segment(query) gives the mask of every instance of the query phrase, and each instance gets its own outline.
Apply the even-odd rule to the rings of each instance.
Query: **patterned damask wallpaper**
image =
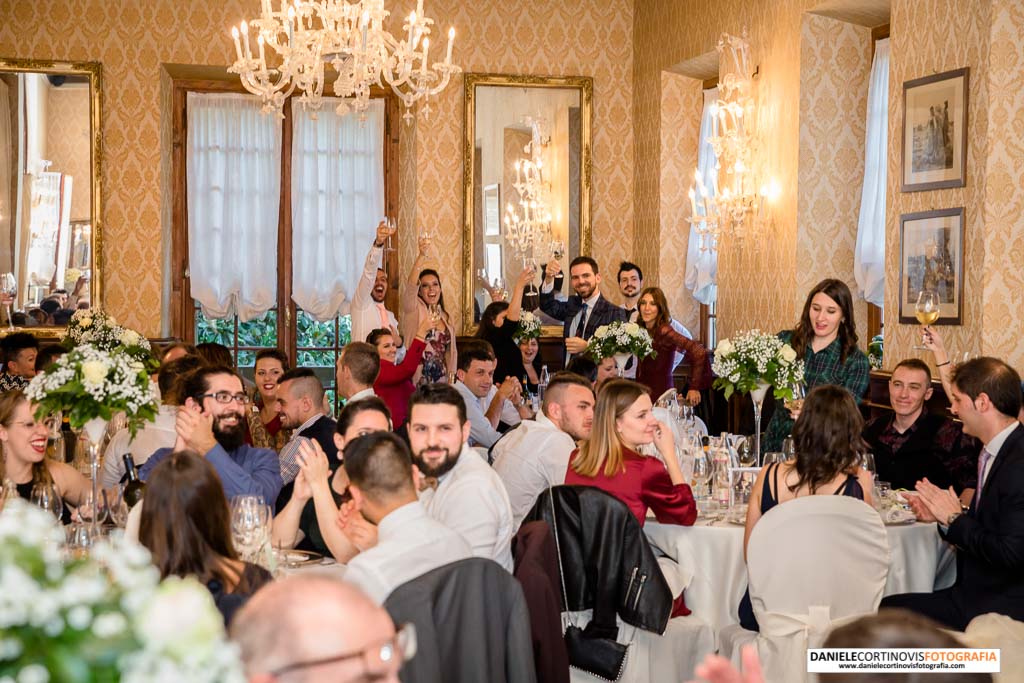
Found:
[[[844,280],[855,293],[854,256],[864,170],[864,144],[868,86],[872,58],[870,29],[809,13],[803,15],[801,40],[800,125],[796,259],[797,294],[803,295],[824,278],[835,277]],[[854,316],[861,347],[867,347],[867,303],[855,296]]]
[[[47,128],[47,158],[55,163],[49,170],[60,172],[72,177],[72,194],[70,220],[89,220],[91,215],[90,112],[90,98],[88,87],[64,86],[59,88],[48,87]]]
[[[687,193],[697,161],[699,126],[703,103],[702,85],[700,81],[669,72],[661,72],[660,166],[659,193],[660,242],[657,253],[658,264],[657,273],[645,274],[645,285],[652,286],[656,283],[665,292],[673,317],[681,322],[696,336],[699,330],[699,304],[685,288],[685,271],[689,232],[687,220],[691,212]]]
[[[0,0],[0,55],[24,58],[100,61],[104,69],[103,135],[106,305],[119,319],[153,336],[161,332],[161,280],[164,267],[161,222],[166,203],[160,192],[161,156],[160,64],[226,65],[233,55],[228,28],[259,11],[257,0]],[[631,254],[633,191],[632,50],[633,0],[443,0],[426,2],[426,12],[444,29],[452,23],[458,32],[454,58],[466,71],[591,76],[595,79],[592,213],[596,251],[608,265]],[[410,235],[412,225],[432,225],[443,260],[439,265],[451,309],[461,301],[462,78],[456,78],[435,102],[429,119],[420,114],[414,127],[403,127],[401,137],[403,234]],[[416,246],[405,238],[400,245],[403,278]],[[604,291],[618,294],[614,285]]]

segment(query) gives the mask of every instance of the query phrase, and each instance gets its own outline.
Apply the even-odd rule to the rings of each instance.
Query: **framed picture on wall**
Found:
[[[955,208],[905,214],[900,217],[900,253],[899,322],[913,324],[937,324],[962,325],[964,286],[964,207]],[[918,302],[930,296],[937,300],[937,319],[927,320],[935,315],[935,309],[921,310],[924,321],[918,317]]]
[[[966,186],[966,178],[969,67],[907,81],[903,84],[902,191],[909,192]]]

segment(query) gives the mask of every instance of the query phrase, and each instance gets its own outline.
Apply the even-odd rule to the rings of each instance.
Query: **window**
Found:
[[[267,115],[233,114],[231,107],[251,107],[256,98],[245,94],[237,80],[213,81],[176,78],[173,72],[173,178],[171,278],[172,334],[192,343],[217,342],[230,348],[243,375],[251,378],[257,350],[276,347],[286,351],[294,366],[314,368],[334,402],[334,368],[339,350],[349,342],[349,316],[329,317],[343,298],[351,298],[352,288],[338,278],[357,280],[380,216],[396,216],[398,169],[398,100],[382,91],[373,93],[372,111],[379,113],[372,136],[355,115],[340,123],[328,101],[315,120],[289,101],[285,106],[283,120]],[[211,101],[220,108],[210,117],[223,126],[225,118],[241,117],[249,129],[236,136],[221,134],[203,139],[196,118]],[[212,264],[230,263],[219,270],[241,273],[230,286],[213,276],[216,297],[203,289],[201,275],[210,272],[209,253],[224,247]],[[202,196],[194,185],[208,167],[191,166],[199,149],[209,159],[227,160],[229,167],[224,176],[204,180]],[[397,310],[397,277],[386,300],[390,309]],[[190,251],[190,233],[203,235],[201,250]],[[210,95],[229,96],[243,103],[224,104]],[[388,271],[395,272],[397,257],[388,253]],[[266,125],[275,126],[277,147]],[[242,267],[230,257],[245,259]],[[323,130],[334,123],[330,136]]]

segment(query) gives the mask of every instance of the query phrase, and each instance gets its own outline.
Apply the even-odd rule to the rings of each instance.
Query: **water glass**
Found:
[[[862,460],[861,465],[866,471],[870,472],[873,476],[877,475],[876,463],[872,453],[870,452],[866,452],[862,454]]]
[[[35,505],[51,513],[59,520],[63,512],[63,503],[60,496],[52,483],[38,483],[34,485],[30,494],[30,502]]]
[[[795,439],[791,436],[788,436],[784,438],[782,445],[782,452],[786,461],[795,461],[796,457]]]
[[[90,525],[82,523],[72,523],[67,529],[66,542],[68,554],[73,558],[81,558],[87,555],[93,544],[93,539],[91,535]]]
[[[108,500],[108,516],[111,522],[119,528],[124,528],[126,524],[129,511],[128,506],[124,499],[124,494],[125,484],[117,484],[112,495],[113,500]]]
[[[264,503],[262,497],[253,495],[236,496],[232,502],[231,530],[236,549],[243,560],[251,562],[255,560],[261,549],[269,538],[272,518],[270,507]]]
[[[780,452],[768,452],[764,454],[763,459],[762,466],[766,466],[775,463],[782,463],[786,462],[786,457],[784,453]]]

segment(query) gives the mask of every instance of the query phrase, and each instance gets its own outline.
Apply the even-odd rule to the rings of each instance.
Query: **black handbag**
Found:
[[[618,681],[624,670],[629,645],[620,643],[612,638],[588,635],[586,629],[570,624],[565,628],[564,636],[570,667],[586,672],[612,683]],[[567,596],[558,537],[556,513],[551,489],[549,487],[549,500],[551,504],[553,529],[559,566],[559,572],[563,596]]]

